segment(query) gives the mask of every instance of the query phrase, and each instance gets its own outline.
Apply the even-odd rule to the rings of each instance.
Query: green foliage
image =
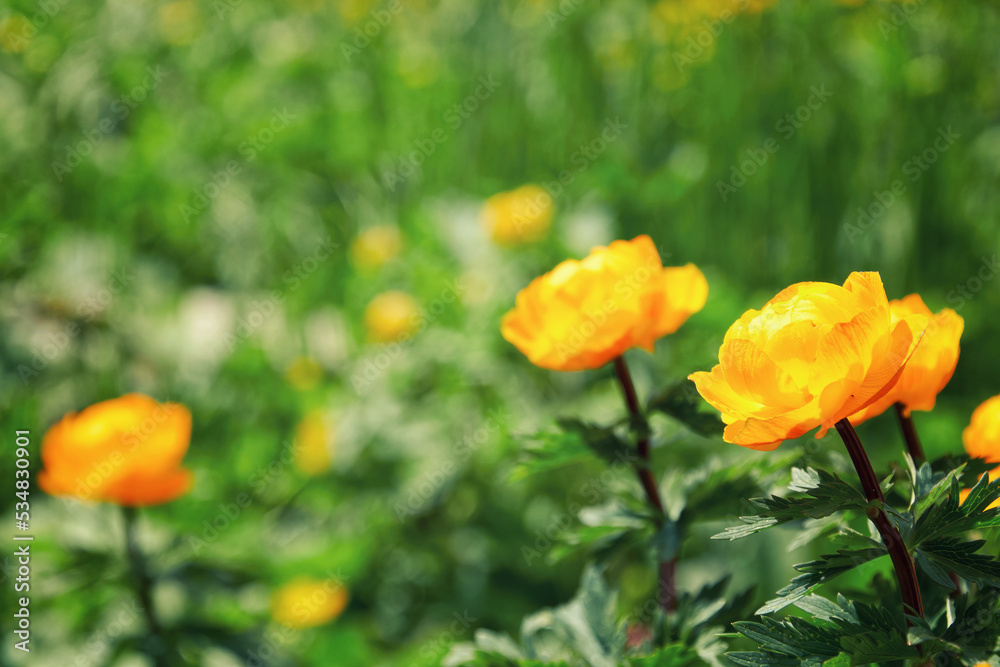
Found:
[[[725,532],[715,535],[712,539],[734,540],[746,537],[771,527],[794,521],[823,518],[846,509],[864,509],[868,506],[865,498],[859,491],[832,473],[822,470],[795,468],[792,473],[794,480],[789,490],[806,493],[804,497],[786,498],[778,496],[751,499],[752,505],[759,510],[759,514],[739,517],[743,525],[728,527]]]
[[[685,381],[671,386],[648,402],[648,410],[652,412],[660,412],[667,415],[688,427],[694,432],[707,437],[721,435],[724,429],[724,424],[716,412],[705,412],[704,403],[697,394],[692,382]]]

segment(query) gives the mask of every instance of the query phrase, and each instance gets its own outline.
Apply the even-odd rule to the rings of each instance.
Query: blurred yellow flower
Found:
[[[286,378],[290,385],[297,390],[302,391],[307,391],[314,388],[319,383],[323,376],[323,369],[317,361],[309,357],[298,357],[291,363],[286,371]]]
[[[349,601],[348,591],[341,583],[331,579],[323,580],[302,577],[293,580],[277,589],[272,596],[271,607],[272,618],[280,624],[295,629],[302,629],[326,624],[340,616]]]
[[[124,506],[141,506],[165,503],[185,494],[191,486],[192,474],[180,465],[189,445],[191,429],[191,415],[187,408],[177,403],[160,403],[143,394],[130,394],[89,406],[80,413],[69,413],[47,431],[40,446],[44,468],[38,478],[39,485],[46,493],[114,503]]]
[[[305,415],[296,428],[295,443],[295,464],[303,472],[309,475],[319,475],[329,470],[331,463],[330,447],[333,437],[332,429],[328,427],[328,421],[325,411],[317,409],[311,411]]]
[[[358,268],[366,270],[379,268],[387,262],[398,255],[402,246],[401,237],[397,227],[390,225],[381,225],[371,227],[359,233],[351,244],[350,252],[352,261]]]
[[[856,425],[880,414],[898,402],[905,406],[904,413],[909,415],[912,410],[928,411],[933,409],[937,395],[947,384],[953,375],[959,356],[959,341],[964,328],[964,321],[954,310],[947,308],[935,314],[927,307],[919,295],[912,294],[900,300],[894,300],[889,303],[893,324],[911,315],[920,315],[926,317],[929,323],[912,356],[907,362],[902,374],[894,387],[879,400],[851,417],[850,421]]]
[[[539,241],[547,235],[553,215],[554,207],[552,198],[547,191],[537,185],[524,185],[514,190],[495,194],[487,199],[481,211],[481,219],[488,234],[498,245],[509,246]]]
[[[690,375],[702,397],[721,412],[726,425],[723,440],[756,450],[774,450],[783,440],[796,438],[819,426],[818,438],[837,422],[874,403],[894,386],[928,321],[924,315],[909,315],[895,322],[878,272],[854,272],[848,278],[843,287],[823,282],[805,282],[790,286],[771,299],[761,310],[749,310],[729,328],[719,351],[720,363],[709,372],[698,372]]]
[[[25,50],[31,38],[37,33],[37,29],[24,17],[17,13],[0,20],[0,47],[4,51],[10,53],[19,53]]]
[[[365,311],[364,318],[369,340],[382,343],[398,342],[411,336],[418,330],[420,323],[420,312],[418,304],[409,294],[399,291],[390,291],[378,295],[370,302]]]
[[[553,370],[569,371],[599,368],[631,348],[640,347],[652,352],[656,340],[675,331],[693,314],[702,308],[707,298],[708,285],[701,271],[694,265],[664,268],[657,250],[650,237],[643,235],[631,241],[615,241],[607,247],[595,247],[583,261],[567,260],[548,273],[536,279],[517,295],[516,306],[503,317],[501,327],[502,336],[517,347],[534,365]]]
[[[190,0],[179,0],[160,7],[159,14],[160,30],[167,42],[176,45],[182,45],[191,43],[200,31],[201,25],[201,19],[197,5]]]

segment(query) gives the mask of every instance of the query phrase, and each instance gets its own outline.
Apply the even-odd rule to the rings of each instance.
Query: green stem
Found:
[[[862,444],[849,420],[845,418],[836,423],[837,430],[842,438],[857,471],[866,497],[871,504],[868,511],[868,517],[876,526],[888,551],[895,571],[906,613],[924,618],[923,604],[913,561],[897,528],[891,523],[882,507],[885,500],[876,476]],[[907,619],[907,627],[912,625]]]
[[[664,517],[664,509],[658,489],[650,467],[650,446],[648,428],[640,427],[637,431],[637,451],[640,460],[635,466],[638,478],[649,503],[657,512],[661,524]],[[658,601],[665,612],[669,613],[676,610],[676,575],[677,557],[664,561],[660,561],[658,571]],[[644,424],[645,421],[632,378],[624,357],[620,356],[613,360],[616,374],[623,391],[626,404],[635,425]]]
[[[134,587],[145,617],[150,637],[153,641],[155,650],[149,652],[150,656],[154,661],[155,667],[169,667],[170,664],[165,654],[166,643],[163,634],[162,625],[157,617],[153,603],[152,593],[153,581],[148,569],[145,558],[138,545],[135,533],[137,517],[137,510],[133,507],[123,507],[126,549]]]

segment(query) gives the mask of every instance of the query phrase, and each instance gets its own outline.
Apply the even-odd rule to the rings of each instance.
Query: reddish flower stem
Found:
[[[125,531],[126,550],[134,584],[147,624],[150,637],[154,643],[153,649],[149,652],[149,656],[157,667],[169,667],[170,663],[163,651],[165,647],[162,626],[155,612],[152,596],[152,588],[153,582],[148,570],[144,556],[139,547],[135,534],[135,526],[137,519],[137,510],[133,507],[123,507]]]
[[[664,510],[658,488],[650,468],[650,445],[647,429],[641,427],[637,434],[637,452],[640,459],[635,466],[640,483],[644,490],[649,503],[663,520]],[[659,573],[658,600],[665,613],[676,611],[676,569],[677,561],[676,557],[659,563]],[[632,378],[624,357],[620,356],[613,361],[619,383],[622,388],[626,404],[634,422],[638,424],[645,421]]]
[[[908,450],[913,460],[918,466],[926,460],[925,454],[915,428],[912,418],[905,414],[905,406],[901,403],[897,402],[894,406],[900,426],[904,436]]]
[[[888,551],[895,571],[906,613],[924,618],[923,604],[913,561],[896,527],[891,523],[882,507],[885,499],[876,476],[861,442],[847,418],[838,421],[836,427],[843,440],[859,476],[866,497],[870,503],[879,502],[870,506],[867,515],[877,528]],[[908,628],[912,625],[907,619]]]

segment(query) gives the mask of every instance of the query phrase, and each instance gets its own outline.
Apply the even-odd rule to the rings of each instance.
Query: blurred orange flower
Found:
[[[894,323],[879,273],[858,271],[849,276],[843,287],[823,282],[805,282],[790,286],[771,299],[761,310],[749,310],[728,329],[719,353],[720,363],[710,371],[690,374],[702,396],[723,414],[725,441],[758,450],[773,450],[784,440],[794,438],[820,426],[819,438],[836,422],[874,403],[895,385],[928,320],[922,315],[907,315]]]
[[[340,583],[334,580],[322,580],[300,577],[282,586],[273,593],[271,604],[271,613],[274,620],[282,625],[295,629],[302,629],[325,624],[337,618],[347,606],[349,595],[346,588]]]
[[[409,294],[399,291],[390,291],[378,295],[370,302],[365,311],[364,319],[369,339],[375,342],[383,343],[398,342],[413,335],[419,327],[420,321],[420,312],[416,301]]]
[[[554,208],[552,199],[547,191],[537,185],[525,185],[514,190],[496,194],[487,199],[481,211],[481,218],[488,234],[498,245],[509,246],[539,241],[547,235],[553,215]]]
[[[145,506],[168,502],[186,493],[191,486],[192,474],[180,465],[189,445],[191,429],[191,414],[185,406],[175,403],[160,403],[143,394],[129,394],[92,405],[78,413],[69,413],[49,429],[43,438],[41,453],[44,469],[38,477],[39,486],[49,494],[109,502],[125,506]]]
[[[964,447],[969,456],[982,459],[991,463],[1000,463],[1000,394],[986,400],[974,410],[969,424],[963,431],[962,437]]]
[[[695,265],[664,268],[657,250],[650,237],[643,235],[631,241],[615,241],[607,247],[595,247],[584,260],[566,260],[548,273],[536,279],[517,295],[516,307],[503,316],[501,327],[503,337],[513,344],[537,366],[553,370],[569,371],[598,368],[636,346],[652,352],[656,340],[675,331],[693,314],[703,308],[708,292],[707,280]]]
[[[974,410],[970,423],[963,431],[962,437],[964,447],[969,456],[982,459],[989,463],[1000,463],[1000,394],[985,401]],[[1000,466],[989,472],[991,482],[1000,476]],[[967,489],[960,492],[960,499],[963,503],[971,490]],[[989,508],[1000,507],[1000,499],[989,506]]]
[[[929,411],[934,407],[937,395],[950,381],[959,357],[959,341],[964,328],[964,320],[953,310],[947,307],[935,315],[926,305],[918,294],[911,294],[903,299],[891,301],[889,305],[894,324],[910,315],[921,315],[927,317],[929,324],[895,386],[879,400],[851,417],[850,421],[855,425],[881,414],[897,402],[903,403],[907,416],[913,410]]]

